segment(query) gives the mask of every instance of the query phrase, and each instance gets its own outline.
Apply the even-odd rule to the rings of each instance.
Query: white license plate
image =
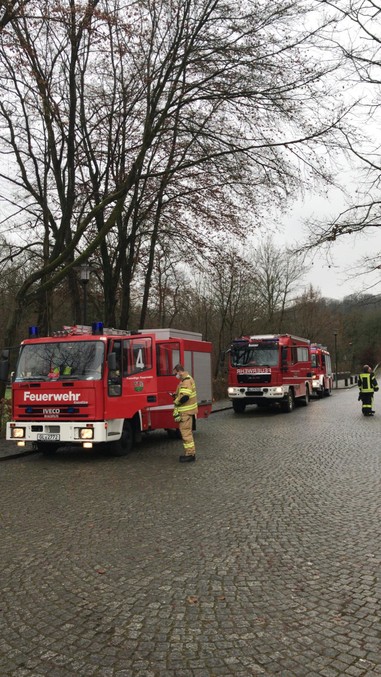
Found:
[[[248,395],[253,394],[257,394],[255,395],[259,394],[262,395],[262,391],[259,389],[248,389],[247,392]]]
[[[58,433],[41,433],[37,434],[37,440],[40,441],[59,441],[60,439],[60,434]]]

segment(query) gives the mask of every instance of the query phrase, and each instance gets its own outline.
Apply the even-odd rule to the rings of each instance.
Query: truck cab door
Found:
[[[138,336],[125,339],[114,339],[109,343],[108,362],[107,391],[109,404],[115,413],[115,417],[132,418],[136,413],[146,409],[157,401],[157,380],[155,374],[155,368],[152,338]]]
[[[173,400],[170,393],[175,391],[178,384],[174,374],[174,368],[181,360],[180,341],[163,341],[156,344],[157,384],[158,396],[160,405],[164,405],[170,403],[172,404]]]

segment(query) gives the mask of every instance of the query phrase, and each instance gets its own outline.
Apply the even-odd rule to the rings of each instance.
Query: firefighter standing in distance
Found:
[[[373,394],[379,390],[377,381],[373,372],[369,365],[364,365],[362,374],[360,373],[358,378],[359,394],[358,400],[362,402],[362,412],[364,416],[374,416],[373,403]]]
[[[175,374],[180,382],[173,396],[174,400],[174,412],[173,414],[175,421],[179,423],[179,427],[183,442],[184,454],[179,457],[179,462],[193,462],[196,460],[195,451],[195,446],[193,436],[193,423],[198,410],[196,388],[194,380],[181,364],[177,364],[174,369]]]

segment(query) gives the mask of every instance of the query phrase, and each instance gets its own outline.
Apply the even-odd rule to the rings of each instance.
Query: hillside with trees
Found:
[[[180,263],[166,268],[160,258],[154,268],[146,318],[146,327],[172,327],[201,333],[204,339],[213,342],[213,372],[215,394],[218,398],[225,393],[226,368],[220,365],[221,353],[228,350],[231,340],[244,334],[267,333],[292,333],[323,344],[330,350],[334,362],[336,346],[339,372],[357,373],[365,362],[374,365],[381,361],[381,296],[369,295],[349,296],[340,301],[322,297],[320,292],[311,286],[305,287],[303,283],[303,271],[290,254],[279,251],[270,240],[259,251],[252,250],[247,258],[238,258],[228,248],[220,259],[223,264],[199,273],[196,280]],[[52,295],[51,316],[52,331],[68,324],[82,324],[83,300],[84,288],[79,288],[78,299],[79,313],[77,317],[72,315],[72,305],[64,281]],[[17,267],[2,276],[0,284],[2,288],[0,299],[0,333],[5,332],[7,314],[11,311],[19,279]],[[102,281],[95,266],[86,288],[88,323],[102,320]],[[19,341],[27,337],[29,325],[38,324],[38,311],[30,307],[20,324],[12,352],[15,360]],[[140,328],[141,289],[138,283],[132,295],[131,322],[126,328],[130,330]],[[266,270],[260,269],[265,260]]]

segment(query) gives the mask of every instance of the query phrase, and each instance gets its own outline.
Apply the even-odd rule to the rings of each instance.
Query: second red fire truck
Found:
[[[198,417],[206,417],[211,413],[212,399],[211,376],[211,343],[202,340],[201,334],[172,329],[150,329],[133,332],[104,329],[102,323],[94,323],[92,327],[68,327],[50,337],[38,337],[36,328],[32,328],[31,337],[22,342],[15,372],[12,379],[12,419],[7,425],[7,438],[22,446],[31,441],[41,452],[51,453],[61,446],[75,445],[87,448],[102,444],[114,455],[126,455],[141,433],[164,428],[173,434],[178,427],[173,418],[173,401],[171,393],[176,389],[177,381],[173,372],[174,366],[180,362],[195,378],[198,398]]]
[[[313,343],[311,346],[312,374],[312,383],[313,393],[315,394],[320,398],[324,396],[329,396],[331,393],[333,385],[333,376],[331,360],[331,356],[326,347],[317,343]]]
[[[312,392],[312,374],[310,340],[287,334],[266,334],[263,335],[244,336],[233,341],[229,350],[230,355],[228,377],[228,396],[232,402],[233,408],[236,413],[243,412],[247,405],[254,404],[263,407],[273,404],[278,404],[284,412],[291,412],[294,408],[296,401],[308,406],[310,396]]]

